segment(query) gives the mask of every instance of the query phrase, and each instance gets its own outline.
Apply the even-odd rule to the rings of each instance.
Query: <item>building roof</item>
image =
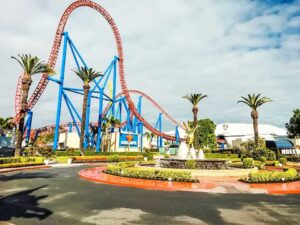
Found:
[[[252,124],[238,123],[223,123],[217,125],[215,133],[216,135],[233,136],[252,136],[254,135],[253,126]],[[287,135],[287,130],[284,128],[280,128],[272,125],[266,124],[259,124],[258,128],[259,132],[259,135],[264,136],[277,136],[286,137]]]

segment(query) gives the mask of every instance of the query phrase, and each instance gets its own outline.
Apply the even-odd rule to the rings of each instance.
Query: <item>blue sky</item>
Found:
[[[282,127],[289,119],[294,109],[299,108],[300,66],[300,1],[205,0],[201,1],[166,0],[140,1],[136,0],[120,1],[97,0],[96,2],[104,6],[113,17],[119,28],[122,37],[125,55],[125,69],[127,83],[130,89],[138,89],[153,97],[167,112],[180,121],[192,120],[191,105],[180,97],[188,93],[198,92],[209,95],[199,106],[199,118],[212,118],[216,123],[231,122],[251,123],[250,111],[246,106],[236,103],[240,97],[252,93],[260,93],[273,99],[273,102],[265,105],[260,109],[260,122],[276,125]],[[64,10],[72,1],[22,0],[2,0],[0,12],[0,45],[1,49],[0,70],[2,77],[0,84],[0,116],[8,116],[14,114],[14,96],[17,78],[20,73],[19,67],[9,56],[29,52],[47,60],[49,55],[57,24]],[[102,17],[90,9],[84,8],[74,12],[70,18],[66,28],[77,45],[91,66],[103,71],[116,53],[112,32]],[[51,83],[34,109],[34,127],[54,123],[57,97],[57,87]],[[146,102],[143,109],[145,118],[154,123],[159,113]],[[69,86],[80,87],[80,81],[69,72],[66,79]],[[62,121],[70,120],[64,108]],[[70,61],[67,68],[68,71],[75,66]],[[166,129],[171,129],[171,124],[165,122]],[[79,97],[74,96],[74,101],[81,101]],[[55,70],[59,71],[59,62]]]

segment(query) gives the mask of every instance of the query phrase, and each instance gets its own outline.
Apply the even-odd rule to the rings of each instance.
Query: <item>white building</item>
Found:
[[[254,135],[253,124],[237,123],[223,123],[217,125],[215,133],[217,137],[222,137],[223,135],[225,139],[228,144],[232,146],[239,146],[240,143],[246,141],[250,139],[254,139]],[[266,124],[259,124],[258,128],[259,134],[260,137],[265,139],[266,140],[287,139],[287,130],[284,128],[280,128],[272,125]]]

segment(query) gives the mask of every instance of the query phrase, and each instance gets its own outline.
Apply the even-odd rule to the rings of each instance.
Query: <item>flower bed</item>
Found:
[[[109,156],[76,156],[72,158],[74,163],[78,163],[93,162],[109,162],[126,161],[138,161],[143,160],[143,156],[126,156],[113,155]]]
[[[104,172],[114,175],[127,177],[136,178],[148,179],[157,180],[164,180],[184,182],[198,182],[198,180],[192,177],[192,173],[190,171],[178,170],[163,169],[147,168],[135,167],[130,163],[119,163],[115,164],[112,164],[108,165],[106,171]]]
[[[250,183],[268,183],[281,182],[285,182],[299,180],[300,178],[300,177],[295,169],[291,168],[283,172],[278,172],[274,171],[268,172],[252,172],[249,174],[249,178],[245,179],[243,179],[241,180]]]

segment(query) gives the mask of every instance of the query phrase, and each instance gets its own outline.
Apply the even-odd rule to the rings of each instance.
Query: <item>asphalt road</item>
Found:
[[[259,194],[221,194],[178,192],[155,191],[98,184],[80,179],[77,174],[82,167],[63,168],[36,170],[0,174],[0,221],[8,221],[13,224],[23,225],[48,224],[52,225],[61,224],[65,225],[94,224],[104,225],[109,224],[117,225],[122,224],[207,224],[286,224],[300,224],[300,195],[274,196]]]

